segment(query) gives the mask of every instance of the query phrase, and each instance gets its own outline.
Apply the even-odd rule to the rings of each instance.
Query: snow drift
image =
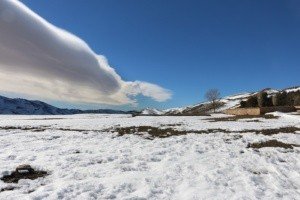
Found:
[[[131,82],[125,82],[121,78],[109,64],[104,56],[96,55],[84,41],[74,35],[51,24],[39,16],[17,0],[0,0],[0,90],[4,91],[20,93],[52,99],[76,102],[105,103],[104,104],[118,105],[136,103],[133,97],[139,94],[149,97],[157,101],[164,101],[171,98],[171,92],[157,85],[139,81]]]

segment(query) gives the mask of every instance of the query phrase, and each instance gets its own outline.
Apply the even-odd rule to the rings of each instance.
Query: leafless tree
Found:
[[[207,91],[205,95],[205,98],[209,101],[210,101],[213,108],[214,112],[215,113],[217,105],[218,105],[217,103],[220,98],[220,93],[218,89],[211,89]]]

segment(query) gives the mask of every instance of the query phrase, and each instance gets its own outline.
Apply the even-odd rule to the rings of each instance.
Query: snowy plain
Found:
[[[16,184],[0,182],[0,190],[12,186],[17,187],[13,190],[0,192],[0,199],[103,199],[176,199],[180,200],[191,199],[300,199],[300,148],[286,149],[275,147],[256,149],[246,148],[248,143],[263,141],[274,139],[287,143],[300,144],[300,132],[269,135],[256,134],[250,131],[239,133],[244,130],[255,130],[293,126],[300,129],[300,115],[272,113],[280,118],[267,119],[263,118],[242,119],[235,121],[210,121],[214,118],[227,116],[222,114],[193,117],[148,116],[132,117],[128,115],[101,115],[37,116],[0,116],[0,177],[10,174],[19,164],[30,164],[33,168],[48,171],[48,176],[34,180],[21,180]],[[191,133],[184,135],[149,140],[142,137],[148,133],[133,134],[121,136],[107,130],[122,127],[131,126],[148,126],[174,129],[179,130],[191,130],[226,129],[227,132],[214,132],[207,134],[201,134]]]

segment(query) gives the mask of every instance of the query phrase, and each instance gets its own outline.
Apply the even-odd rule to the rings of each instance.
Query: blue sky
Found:
[[[138,97],[140,104],[138,108],[149,107],[165,108],[182,106],[196,103],[203,100],[205,92],[211,88],[219,88],[222,96],[228,95],[245,91],[253,91],[267,87],[282,88],[300,84],[300,1],[294,0],[270,0],[218,1],[214,0],[206,1],[197,0],[193,1],[161,0],[103,0],[54,0],[48,1],[22,0],[26,5],[51,23],[78,36],[88,43],[95,52],[106,56],[113,67],[124,80],[141,80],[157,84],[172,91],[174,97],[167,102],[159,103],[144,97]],[[70,105],[53,102],[57,105],[64,106]],[[120,107],[126,109],[129,107]]]

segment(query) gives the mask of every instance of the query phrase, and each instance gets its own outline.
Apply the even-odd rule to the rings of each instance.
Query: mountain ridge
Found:
[[[86,110],[76,109],[59,108],[38,100],[30,100],[19,98],[11,98],[5,97],[0,95],[0,114],[5,115],[60,115],[82,114],[94,113],[97,114],[131,114],[135,111],[125,111],[109,109]]]

